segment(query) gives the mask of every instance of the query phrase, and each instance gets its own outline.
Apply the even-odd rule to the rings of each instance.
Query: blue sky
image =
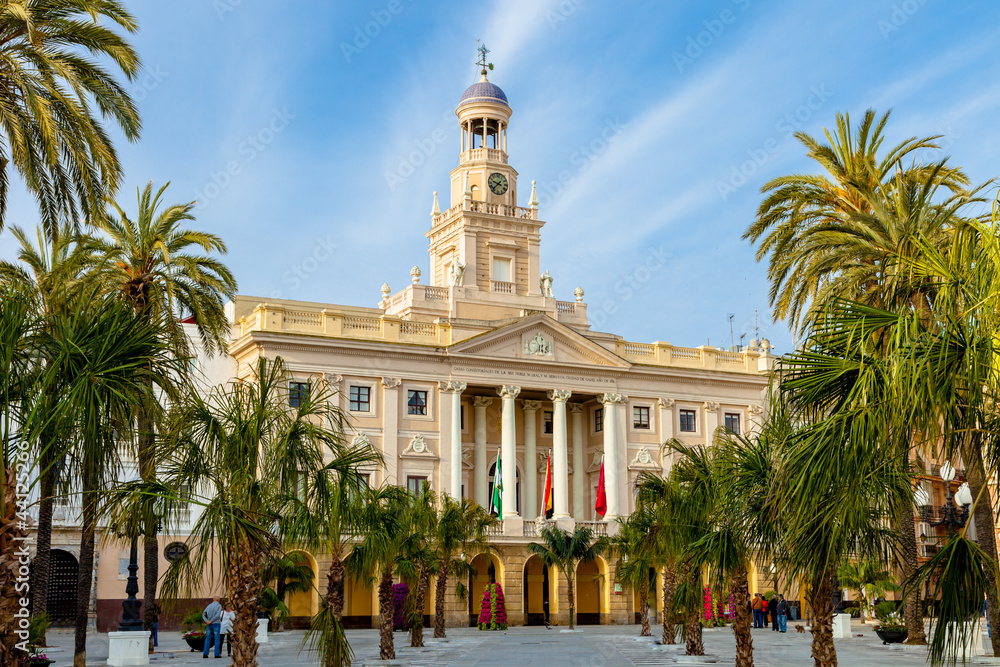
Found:
[[[783,353],[795,342],[785,324],[770,322],[765,272],[741,234],[753,218],[764,181],[782,174],[815,170],[791,132],[821,132],[840,110],[860,117],[866,108],[894,109],[888,132],[892,143],[911,135],[943,134],[944,150],[978,182],[996,176],[1000,139],[1000,3],[933,0],[773,2],[738,0],[612,3],[593,0],[509,0],[501,2],[176,0],[131,4],[142,26],[135,39],[146,73],[133,87],[145,123],[141,142],[121,146],[128,184],[119,199],[131,211],[136,185],[170,180],[169,201],[199,200],[197,226],[223,236],[242,293],[374,307],[383,281],[402,289],[414,264],[427,271],[427,240],[432,191],[448,191],[448,173],[457,162],[459,136],[453,110],[463,90],[478,78],[474,62],[477,37],[491,49],[492,80],[505,90],[513,109],[509,139],[510,162],[519,171],[524,206],[533,179],[539,184],[543,268],[552,272],[556,297],[569,301],[577,284],[584,288],[594,327],[638,341],[666,340],[679,345],[729,345],[731,312],[737,340],[759,317],[761,332]],[[13,198],[8,222],[31,227],[37,219],[29,199]],[[11,256],[12,238],[0,233],[0,255]]]

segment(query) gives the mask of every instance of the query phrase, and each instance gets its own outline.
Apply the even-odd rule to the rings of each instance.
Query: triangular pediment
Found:
[[[538,363],[549,363],[627,368],[630,364],[617,355],[563,324],[544,314],[537,314],[462,341],[448,348],[449,355],[471,355],[484,358],[513,359]]]

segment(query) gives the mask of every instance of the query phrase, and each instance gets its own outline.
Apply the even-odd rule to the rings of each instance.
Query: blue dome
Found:
[[[509,103],[505,94],[499,87],[484,79],[475,83],[464,91],[458,106],[471,102],[484,102],[499,103],[509,107]]]

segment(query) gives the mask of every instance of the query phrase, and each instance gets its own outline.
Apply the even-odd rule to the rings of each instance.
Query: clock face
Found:
[[[508,183],[506,177],[502,174],[494,171],[488,178],[488,185],[492,192],[497,195],[502,195],[508,190]]]

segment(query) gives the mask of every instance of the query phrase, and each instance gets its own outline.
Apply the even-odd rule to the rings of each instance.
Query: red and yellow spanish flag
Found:
[[[603,460],[600,467],[600,468],[596,502],[595,506],[595,510],[598,516],[604,517],[607,511],[607,502],[605,484],[605,478]]]
[[[551,454],[547,455],[547,460],[544,497],[544,515],[547,520],[553,518],[554,510],[552,492]]]

